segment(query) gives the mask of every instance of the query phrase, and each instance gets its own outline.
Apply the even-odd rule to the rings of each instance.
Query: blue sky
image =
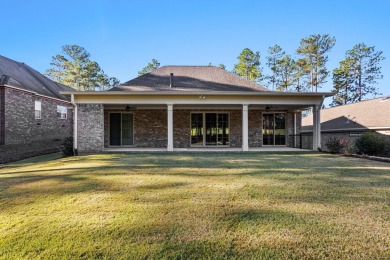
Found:
[[[232,69],[241,50],[247,47],[262,54],[262,66],[266,67],[265,58],[268,47],[278,43],[287,53],[294,55],[300,39],[309,35],[327,33],[336,37],[336,44],[329,55],[328,69],[338,67],[338,62],[344,58],[345,51],[352,48],[355,43],[363,42],[384,52],[386,59],[382,64],[383,79],[378,85],[382,94],[389,95],[390,65],[390,0],[350,1],[344,0],[332,1],[275,1],[126,1],[36,1],[0,0],[1,20],[0,27],[2,38],[0,45],[0,54],[18,61],[23,61],[42,73],[50,67],[51,56],[61,52],[61,46],[67,44],[76,44],[84,47],[90,52],[93,60],[97,61],[107,74],[117,77],[122,83],[137,76],[138,72],[153,58],[158,59],[162,65],[206,65],[210,62],[216,65],[224,63],[228,70]],[[330,91],[333,83],[329,80],[322,90]]]

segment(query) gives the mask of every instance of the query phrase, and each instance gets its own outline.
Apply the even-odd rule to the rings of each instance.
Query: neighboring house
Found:
[[[326,149],[325,144],[327,139],[331,137],[336,137],[342,139],[347,139],[351,145],[364,131],[373,131],[390,138],[390,96],[387,96],[345,105],[333,107],[321,110],[321,128],[322,136],[321,140],[323,149]],[[302,119],[302,132],[303,148],[307,148],[312,146],[311,137],[313,130],[313,116],[310,115]]]
[[[72,91],[72,89],[63,85],[54,82],[41,74],[27,65],[7,58],[0,55],[0,164],[36,155],[57,151],[64,138],[72,135],[72,126],[73,122],[72,105],[68,97],[61,95],[59,91]]]
[[[108,91],[96,92],[61,92],[62,94],[70,96],[75,105],[75,116],[74,145],[79,153],[87,153],[107,151],[137,151],[150,149],[171,151],[200,150],[207,148],[217,148],[229,151],[243,151],[254,150],[259,147],[287,146],[296,147],[298,130],[301,124],[301,111],[313,106],[318,115],[324,98],[333,94],[329,93],[302,93],[274,92],[217,67],[209,66],[165,66],[161,68],[131,80]],[[312,148],[317,149],[316,139]]]

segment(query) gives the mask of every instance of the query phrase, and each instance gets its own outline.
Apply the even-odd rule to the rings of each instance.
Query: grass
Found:
[[[366,160],[315,153],[233,153],[155,154],[105,154],[65,158],[49,157],[16,163],[0,169],[0,259],[34,258],[41,259],[63,258],[102,259],[219,258],[246,258],[311,259],[315,258],[370,259],[390,259],[390,164]]]

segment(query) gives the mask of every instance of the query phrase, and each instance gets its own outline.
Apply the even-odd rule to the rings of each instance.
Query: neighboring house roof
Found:
[[[269,91],[268,89],[248,80],[242,78],[237,75],[214,66],[165,66],[131,80],[124,83],[109,90],[110,91],[181,91],[188,92],[211,91],[241,91],[254,92]],[[173,83],[171,88],[170,86],[170,74],[173,73]]]
[[[389,128],[390,128],[390,96],[387,96],[363,101],[355,103],[333,107],[321,110],[321,131],[333,131],[354,130]],[[313,115],[310,115],[302,119],[302,131],[312,131]]]
[[[64,100],[68,101],[70,99],[59,93],[61,91],[74,91],[73,89],[64,85],[55,82],[46,77],[37,71],[33,69],[27,65],[10,59],[0,55],[0,85],[6,85],[34,92],[38,94],[50,97]]]

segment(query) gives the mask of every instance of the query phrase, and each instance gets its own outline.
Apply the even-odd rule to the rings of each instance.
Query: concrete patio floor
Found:
[[[209,148],[205,147],[200,148],[196,148],[174,148],[173,152],[242,152],[242,148]],[[143,148],[121,147],[107,147],[109,148],[104,148],[103,152],[167,152],[167,148]],[[249,148],[249,152],[310,152],[313,150],[288,147],[263,147]]]

